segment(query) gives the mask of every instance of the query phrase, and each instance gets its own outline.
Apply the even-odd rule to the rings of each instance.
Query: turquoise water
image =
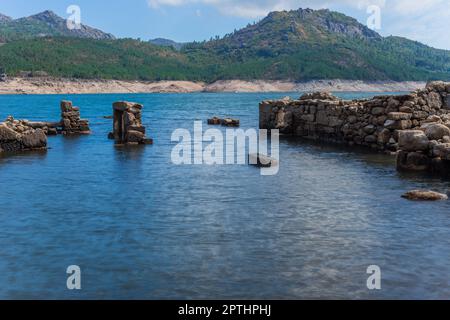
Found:
[[[241,119],[243,129],[258,127],[258,101],[270,98],[282,98],[285,94],[122,94],[120,95],[0,96],[0,120],[10,115],[31,120],[59,120],[59,100],[70,99],[81,108],[82,116],[91,120],[92,135],[72,138],[50,137],[48,152],[0,156],[0,298],[7,299],[169,299],[201,298],[229,299],[259,298],[263,299],[346,298],[405,298],[450,299],[450,202],[423,203],[409,202],[399,197],[406,191],[418,188],[447,192],[450,182],[419,175],[401,175],[395,171],[392,157],[282,138],[280,149],[281,164],[279,175],[263,177],[257,168],[246,166],[176,166],[171,163],[171,133],[178,127],[193,131],[194,120],[204,120],[212,116],[231,116]],[[156,145],[139,148],[115,148],[107,138],[112,122],[102,117],[111,114],[111,102],[124,99],[145,104],[143,121]],[[79,264],[82,271],[82,291],[69,291],[66,287],[66,267]],[[369,291],[366,286],[367,266],[376,264],[382,269],[382,291]],[[343,94],[348,98],[372,95]]]

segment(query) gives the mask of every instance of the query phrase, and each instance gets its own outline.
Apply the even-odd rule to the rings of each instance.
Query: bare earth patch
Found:
[[[179,81],[164,81],[156,82],[134,81],[104,80],[61,79],[45,78],[11,78],[4,82],[0,82],[0,94],[83,94],[106,93],[181,93],[204,92],[296,92],[323,91],[346,92],[388,92],[411,91],[425,87],[425,82],[397,82],[389,81],[385,82],[377,81],[368,82],[364,81],[338,80],[318,80],[300,83],[285,81],[270,81],[256,80],[252,81],[232,80],[217,81],[211,84],[206,84],[201,82]]]

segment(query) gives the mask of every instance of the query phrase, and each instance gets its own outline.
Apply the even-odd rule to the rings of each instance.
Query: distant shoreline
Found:
[[[305,82],[273,81],[263,80],[246,81],[238,80],[223,80],[209,84],[201,82],[181,81],[166,81],[152,82],[140,81],[106,80],[65,79],[45,78],[11,78],[4,82],[0,82],[0,95],[13,94],[94,94],[117,93],[183,93],[216,92],[260,93],[325,91],[342,92],[395,92],[412,91],[425,88],[426,82],[410,81],[406,82],[384,81],[335,80],[316,80]]]

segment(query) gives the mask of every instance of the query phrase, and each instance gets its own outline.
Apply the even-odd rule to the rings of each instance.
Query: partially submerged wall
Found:
[[[363,146],[382,151],[393,152],[400,151],[406,147],[408,153],[413,152],[424,155],[432,164],[434,158],[439,158],[443,153],[442,149],[450,148],[450,94],[450,83],[438,82],[430,82],[424,90],[419,90],[407,95],[395,96],[378,96],[368,100],[341,100],[327,93],[317,93],[305,94],[298,100],[287,99],[276,101],[265,101],[260,104],[260,129],[279,129],[282,134],[292,135],[310,139]],[[411,142],[399,144],[400,133],[406,130],[417,130],[423,133],[428,142],[427,148],[421,146],[417,151],[412,147],[407,147]],[[409,165],[403,166],[399,165],[399,169],[407,169]],[[418,167],[429,169],[431,165]]]

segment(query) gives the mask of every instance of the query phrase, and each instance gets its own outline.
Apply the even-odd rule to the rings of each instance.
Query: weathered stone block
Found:
[[[442,107],[442,100],[440,94],[436,92],[430,92],[427,96],[426,100],[428,106],[434,109],[441,109]]]
[[[397,121],[393,120],[387,120],[384,125],[384,127],[393,130],[403,130],[410,129],[412,126],[412,121],[410,120],[401,120]]]
[[[431,161],[425,154],[418,152],[412,152],[400,151],[397,156],[397,167],[399,170],[414,171],[426,171],[430,169]]]
[[[404,131],[399,131],[399,135],[398,140],[400,149],[404,151],[423,151],[428,150],[429,146],[429,140],[426,135],[422,131],[418,130],[406,130]]]
[[[47,137],[42,129],[38,129],[33,132],[29,134],[24,135],[21,140],[25,148],[30,149],[34,149],[45,148],[47,145]]]
[[[392,112],[388,114],[388,119],[391,120],[396,120],[394,121],[403,120],[410,120],[412,117],[413,116],[409,113],[396,112]]]
[[[440,157],[444,159],[450,160],[450,143],[445,143],[443,144],[438,144],[433,147],[433,156],[438,157]]]
[[[430,124],[426,126],[425,133],[429,140],[439,140],[443,138],[445,136],[450,136],[450,128],[442,124],[434,123],[430,123]]]
[[[19,137],[19,133],[18,133],[4,124],[0,124],[0,141],[2,141],[17,140]]]
[[[381,107],[376,107],[374,108],[373,108],[371,112],[373,114],[371,115],[375,115],[377,116],[381,115],[385,113],[385,108]]]

